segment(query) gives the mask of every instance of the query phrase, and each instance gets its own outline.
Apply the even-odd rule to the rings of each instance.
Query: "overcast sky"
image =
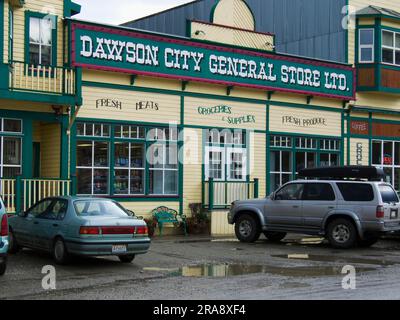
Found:
[[[185,3],[191,2],[191,0],[74,0],[74,2],[79,3],[82,7],[81,14],[74,16],[74,18],[87,20],[110,24],[119,24],[142,17]]]

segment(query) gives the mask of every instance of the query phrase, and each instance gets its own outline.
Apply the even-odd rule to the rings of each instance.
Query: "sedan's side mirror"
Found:
[[[275,199],[275,192],[273,192],[272,194],[271,192],[270,198],[273,202]]]

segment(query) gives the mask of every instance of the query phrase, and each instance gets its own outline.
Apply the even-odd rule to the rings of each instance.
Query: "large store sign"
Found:
[[[232,86],[241,86],[257,88],[265,90],[274,90],[332,97],[349,100],[355,98],[354,83],[355,71],[350,67],[342,65],[308,60],[231,48],[184,40],[124,30],[74,23],[72,23],[72,53],[73,65],[110,71],[123,72],[134,74],[165,77],[190,81],[201,81]]]

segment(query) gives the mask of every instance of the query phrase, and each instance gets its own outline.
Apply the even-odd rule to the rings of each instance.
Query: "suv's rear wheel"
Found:
[[[350,220],[343,218],[338,218],[329,223],[327,230],[327,237],[331,245],[336,248],[347,249],[355,246],[357,239],[357,231],[354,225]]]
[[[267,232],[267,231],[263,233],[267,239],[272,242],[279,242],[285,238],[287,234],[288,233],[280,232]]]
[[[240,216],[236,222],[235,226],[235,230],[236,236],[241,242],[251,243],[256,241],[259,239],[261,232],[261,227],[258,221],[252,215],[248,214],[244,214]]]

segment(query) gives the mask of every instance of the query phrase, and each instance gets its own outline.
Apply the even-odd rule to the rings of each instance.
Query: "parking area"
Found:
[[[263,239],[253,244],[244,244],[232,239],[214,239],[198,237],[174,237],[154,240],[148,254],[139,256],[130,264],[121,264],[117,258],[106,258],[74,259],[69,266],[56,266],[56,290],[43,290],[42,285],[43,276],[42,267],[55,264],[49,255],[39,253],[26,249],[14,256],[10,256],[8,271],[4,277],[0,278],[0,299],[174,299],[363,299],[400,299],[400,280],[397,275],[400,271],[400,239],[386,239],[367,249],[357,248],[349,250],[333,250],[326,242],[316,238],[289,235],[282,243],[274,244]],[[345,276],[342,272],[344,266],[353,266],[356,270],[356,290],[343,290],[342,283]]]

